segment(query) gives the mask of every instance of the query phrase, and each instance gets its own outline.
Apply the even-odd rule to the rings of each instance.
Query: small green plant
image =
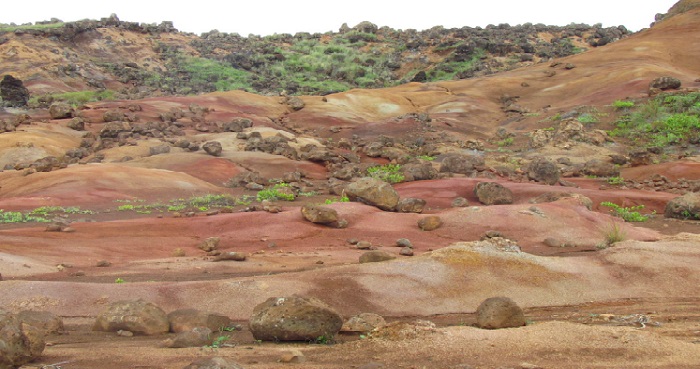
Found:
[[[613,185],[622,185],[625,183],[625,179],[621,176],[615,176],[607,179],[607,183]]]
[[[421,156],[417,156],[417,158],[422,160],[429,161],[434,161],[436,158],[434,156],[424,155],[419,155]]]
[[[205,346],[206,348],[217,349],[223,347],[224,347],[226,341],[227,341],[231,338],[229,337],[224,335],[220,335],[212,341],[211,345]]]
[[[219,331],[224,332],[231,332],[236,331],[237,328],[234,326],[223,326],[219,328]]]
[[[598,122],[598,118],[594,115],[589,113],[585,113],[580,115],[577,119],[580,123],[587,124],[596,123]]]
[[[371,177],[375,178],[391,183],[397,183],[402,182],[405,178],[401,170],[401,164],[386,164],[384,165],[380,165],[374,166],[367,168],[367,174]]]
[[[119,284],[125,283],[125,280],[121,278],[117,277],[119,278],[116,278],[114,283]]]
[[[0,223],[15,223],[38,222],[49,222],[49,220],[41,216],[34,215],[30,214],[25,214],[21,212],[16,212],[10,211],[6,212],[0,208]]]
[[[700,220],[700,214],[698,213],[693,213],[686,209],[687,210],[683,210],[681,214],[685,220],[691,219],[696,220]]]
[[[612,107],[613,107],[617,110],[623,110],[631,108],[635,106],[635,103],[631,101],[616,100],[616,101],[612,103]]]
[[[498,141],[497,144],[498,147],[507,147],[512,145],[514,141],[514,138],[512,137],[507,137],[502,140]]]
[[[325,204],[330,204],[340,202],[348,202],[350,201],[348,197],[344,195],[339,198],[330,198],[325,200]]]
[[[290,185],[286,183],[277,183],[272,187],[259,191],[256,196],[257,201],[260,202],[267,200],[272,201],[277,200],[294,201],[296,196],[292,193],[288,193],[280,190],[284,188],[290,187]]]
[[[333,343],[334,341],[332,337],[328,337],[323,335],[316,338],[315,343],[317,344],[321,344],[328,345]]]
[[[631,207],[623,207],[614,203],[610,202],[601,202],[601,206],[609,207],[614,214],[627,222],[643,222],[649,219],[654,213],[647,215],[642,214],[637,211],[644,208],[644,205],[640,205]]]

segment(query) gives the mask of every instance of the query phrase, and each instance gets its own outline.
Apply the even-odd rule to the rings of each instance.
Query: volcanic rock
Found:
[[[313,223],[319,224],[330,225],[336,225],[339,219],[338,214],[336,210],[328,207],[315,205],[311,204],[307,204],[301,207],[301,213],[306,220]]]
[[[348,321],[344,323],[341,329],[342,332],[360,332],[364,333],[369,332],[375,329],[386,325],[385,319],[380,315],[372,313],[361,313],[361,314],[351,317]]]
[[[496,182],[480,182],[475,186],[474,193],[482,204],[487,205],[493,205],[512,204],[513,200],[513,194],[509,189]]]
[[[553,185],[558,183],[560,176],[560,171],[558,167],[555,163],[548,159],[543,157],[539,157],[531,162],[529,166],[528,173],[528,178],[535,181],[544,183],[549,185]]]
[[[21,80],[9,75],[5,75],[0,83],[0,96],[4,104],[11,107],[23,107],[27,105],[30,96],[29,91],[23,84]]]
[[[687,219],[700,219],[700,194],[695,192],[690,192],[684,195],[673,199],[666,205],[664,214],[666,218]]]
[[[378,179],[369,177],[364,177],[346,186],[345,191],[346,195],[352,200],[358,201],[370,205],[375,206],[383,210],[390,211],[395,210],[399,200],[399,196],[395,189],[388,183]]]
[[[217,331],[224,327],[228,327],[232,326],[233,322],[229,317],[219,314],[206,312],[195,309],[181,309],[172,312],[167,315],[171,332],[186,332],[198,327],[205,327],[209,328],[213,331]]]
[[[22,322],[30,325],[40,330],[45,334],[55,334],[63,331],[64,327],[63,320],[59,317],[47,311],[35,311],[25,310],[17,314],[17,316]]]
[[[69,118],[73,116],[74,112],[73,108],[67,103],[60,102],[58,103],[53,103],[49,109],[49,113],[52,119],[60,119]]]
[[[343,319],[335,310],[316,298],[308,298],[297,296],[290,297],[273,297],[256,306],[249,321],[249,326],[255,339],[267,341],[314,341],[321,337],[329,339],[335,336],[343,326]]]
[[[202,145],[202,149],[208,154],[217,157],[221,155],[222,151],[222,146],[220,142],[216,141],[210,141]]]
[[[673,77],[665,76],[654,79],[650,84],[648,88],[653,89],[666,90],[675,89],[679,89],[681,86],[681,81]]]
[[[164,333],[169,331],[170,327],[166,314],[156,305],[140,299],[133,301],[121,301],[113,303],[103,312],[98,316],[92,330],[115,332],[119,330],[127,330],[136,333],[147,335],[154,335]]]
[[[398,203],[396,208],[397,212],[404,213],[422,213],[426,204],[425,200],[417,198],[402,198]]]
[[[432,231],[438,229],[443,224],[441,218],[438,216],[433,216],[428,216],[419,220],[418,223],[419,228],[424,231]]]
[[[477,168],[483,166],[485,162],[483,156],[466,154],[449,154],[443,158],[440,169],[440,172],[446,172],[464,174],[470,174],[477,170]]]

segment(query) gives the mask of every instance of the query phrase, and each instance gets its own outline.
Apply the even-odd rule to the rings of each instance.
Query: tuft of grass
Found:
[[[635,106],[635,103],[631,101],[616,100],[616,101],[612,103],[612,107],[613,107],[617,110],[623,110],[631,108]]]
[[[607,179],[607,183],[613,185],[621,185],[625,183],[625,179],[621,176],[615,176]]]
[[[295,195],[292,193],[287,193],[280,189],[287,187],[291,187],[286,183],[277,183],[273,187],[267,188],[257,192],[256,199],[259,203],[265,200],[273,201],[278,200],[291,201],[295,201]]]
[[[624,241],[626,238],[626,233],[622,228],[619,223],[613,222],[606,228],[602,231],[603,237],[603,243],[597,246],[599,249],[603,249],[609,247],[618,242]]]

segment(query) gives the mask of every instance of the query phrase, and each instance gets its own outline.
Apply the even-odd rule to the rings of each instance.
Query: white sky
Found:
[[[344,22],[351,27],[364,20],[396,29],[425,29],[440,25],[446,28],[473,27],[504,23],[515,25],[528,22],[550,25],[565,25],[573,22],[591,24],[602,23],[605,27],[623,25],[633,31],[648,27],[656,13],[665,13],[678,0],[590,0],[578,2],[555,0],[438,0],[417,1],[409,0],[347,0],[343,1],[291,0],[198,1],[186,0],[155,1],[145,0],[4,0],[0,23],[13,23],[20,24],[57,18],[66,21],[85,19],[98,19],[114,13],[123,21],[158,23],[165,20],[173,21],[176,28],[181,31],[199,34],[215,29],[244,36],[251,34],[266,35],[277,33],[316,32],[337,31]]]

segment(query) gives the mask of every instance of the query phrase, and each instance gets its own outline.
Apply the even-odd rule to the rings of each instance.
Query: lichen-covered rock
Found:
[[[343,319],[335,310],[316,298],[308,298],[297,296],[290,297],[273,297],[256,306],[249,321],[249,326],[255,339],[267,341],[314,341],[322,337],[329,340],[336,335],[342,327]]]

